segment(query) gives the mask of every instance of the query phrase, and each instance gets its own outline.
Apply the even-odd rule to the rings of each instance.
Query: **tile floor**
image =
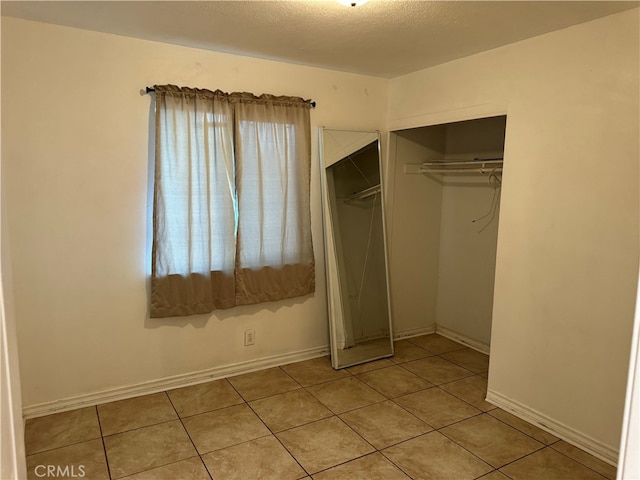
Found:
[[[263,479],[284,480],[307,479],[386,480],[403,479],[564,480],[615,479],[615,468],[486,402],[488,357],[435,334],[396,341],[396,356],[338,371],[332,369],[328,358],[320,358],[179,389],[27,420],[26,443],[29,478],[43,478],[50,468],[57,478],[152,480],[240,480]]]

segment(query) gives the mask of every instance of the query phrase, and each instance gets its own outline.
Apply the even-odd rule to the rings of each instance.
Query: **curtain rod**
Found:
[[[152,92],[155,92],[155,89],[152,87],[147,87],[149,86],[145,87],[147,95],[148,94]],[[310,103],[313,108],[317,107],[316,106],[316,102],[314,101],[313,101],[311,102]]]

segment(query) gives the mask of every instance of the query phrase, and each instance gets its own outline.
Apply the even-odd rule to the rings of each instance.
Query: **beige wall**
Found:
[[[447,122],[497,113],[508,113],[504,176],[498,242],[489,389],[504,399],[556,422],[613,457],[619,442],[629,353],[638,259],[639,58],[638,9],[622,13],[411,74],[391,80],[389,129]]]
[[[318,125],[359,130],[379,130],[386,118],[388,81],[380,79],[162,44],[2,17],[2,161],[14,277],[15,304],[24,405],[29,406],[206,369],[327,346],[328,338],[317,148]],[[220,311],[213,315],[164,320],[148,318],[149,224],[149,130],[151,97],[139,95],[141,87],[166,83],[232,91],[297,95],[317,101],[319,107],[312,111],[312,225],[317,268],[316,295],[298,299]],[[256,346],[243,347],[243,331],[255,328]]]

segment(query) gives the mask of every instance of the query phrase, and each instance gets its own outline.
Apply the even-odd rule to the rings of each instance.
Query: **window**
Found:
[[[298,98],[231,94],[170,86],[156,86],[156,162],[155,173],[151,316],[158,317],[210,312],[215,309],[305,295],[314,291],[315,275],[309,211],[310,143],[309,102]]]

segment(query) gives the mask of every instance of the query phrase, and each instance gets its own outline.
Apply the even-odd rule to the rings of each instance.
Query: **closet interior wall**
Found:
[[[503,157],[506,120],[505,116],[495,117],[405,130],[395,132],[395,163],[393,215],[393,226],[390,257],[391,290],[395,332],[417,333],[437,327],[471,340],[488,349],[490,342],[497,238],[499,214],[499,192],[494,187],[499,184],[494,181],[490,184],[489,175],[459,174],[443,175],[405,174],[405,165],[438,160],[463,161],[479,158]]]

